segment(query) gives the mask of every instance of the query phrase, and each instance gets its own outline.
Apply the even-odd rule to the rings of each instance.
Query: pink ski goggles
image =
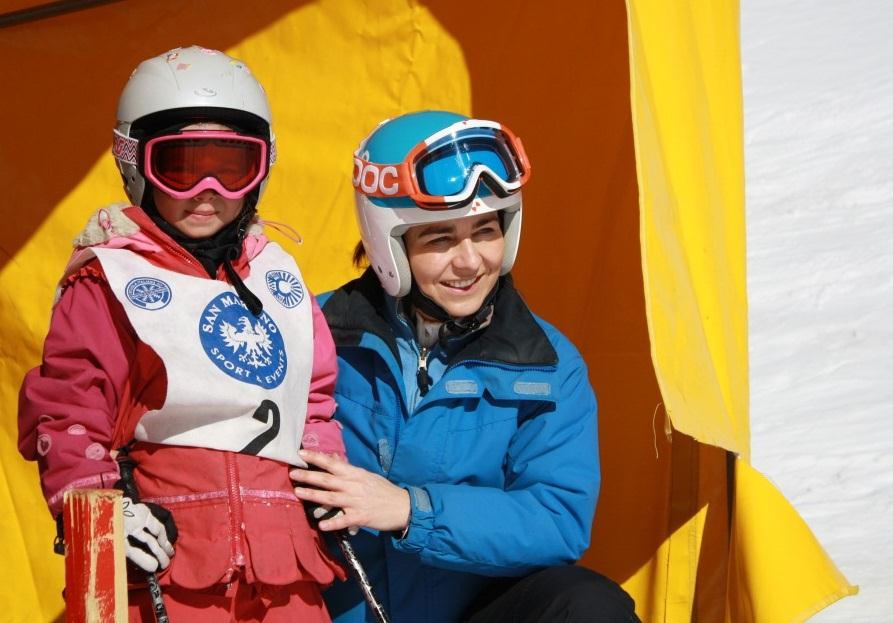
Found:
[[[268,147],[266,142],[256,137],[242,135],[232,131],[204,130],[194,130],[172,135],[156,137],[147,142],[144,149],[143,166],[145,177],[162,191],[177,199],[190,199],[205,190],[210,189],[229,199],[242,198],[261,183],[268,173]]]
[[[144,176],[157,188],[177,199],[190,199],[208,188],[229,199],[239,199],[258,186],[267,176],[272,159],[268,145],[264,140],[232,131],[208,130],[193,130],[180,133],[156,137],[148,141],[142,151],[141,168]],[[138,146],[137,141],[121,134],[116,129],[113,155],[122,160],[136,165]]]

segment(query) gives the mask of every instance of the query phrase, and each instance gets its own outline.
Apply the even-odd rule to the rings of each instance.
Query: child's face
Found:
[[[157,189],[154,189],[154,198],[157,209],[162,218],[186,236],[197,239],[212,236],[236,219],[241,212],[245,199],[228,199],[221,196],[215,191],[210,189],[203,191],[191,199],[176,199]]]
[[[188,199],[176,199],[154,187],[153,194],[156,207],[161,217],[179,231],[188,237],[198,239],[212,236],[231,223],[238,217],[242,210],[246,198],[230,199],[223,197],[213,190],[207,189]],[[214,123],[201,123],[188,126],[182,130],[230,130],[227,126]]]

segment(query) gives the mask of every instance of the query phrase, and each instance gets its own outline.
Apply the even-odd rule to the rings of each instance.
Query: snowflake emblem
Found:
[[[132,304],[142,309],[153,311],[166,307],[170,303],[172,296],[172,292],[170,286],[162,280],[149,277],[137,277],[129,281],[125,288],[125,295]]]

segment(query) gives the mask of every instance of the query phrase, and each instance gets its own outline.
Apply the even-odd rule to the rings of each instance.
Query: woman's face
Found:
[[[495,285],[499,276],[504,254],[505,241],[500,225],[498,213],[488,213],[482,215],[455,219],[411,227],[403,236],[413,278],[422,292],[437,303],[452,317],[459,318],[470,315],[478,311],[487,295]]]
[[[198,239],[212,236],[234,221],[241,212],[246,198],[231,199],[225,198],[213,190],[207,189],[188,199],[177,199],[153,187],[153,196],[157,210],[163,219],[179,231],[190,238]],[[187,126],[182,130],[231,130],[226,126],[214,123],[200,123]]]

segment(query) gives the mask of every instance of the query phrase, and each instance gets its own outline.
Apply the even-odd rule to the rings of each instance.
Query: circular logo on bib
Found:
[[[261,312],[260,316],[253,316],[235,293],[223,293],[211,300],[203,311],[199,324],[199,333],[202,346],[207,355],[219,369],[234,379],[268,389],[277,387],[284,379],[287,367],[287,362],[283,339],[277,325],[266,312]]]
[[[300,304],[304,297],[304,290],[300,280],[293,274],[283,270],[271,270],[266,273],[265,279],[267,286],[270,292],[280,304],[287,308],[292,308]]]
[[[146,310],[157,310],[165,307],[170,303],[172,296],[171,289],[168,284],[161,280],[149,277],[137,277],[129,281],[125,288],[125,296],[133,305]]]

